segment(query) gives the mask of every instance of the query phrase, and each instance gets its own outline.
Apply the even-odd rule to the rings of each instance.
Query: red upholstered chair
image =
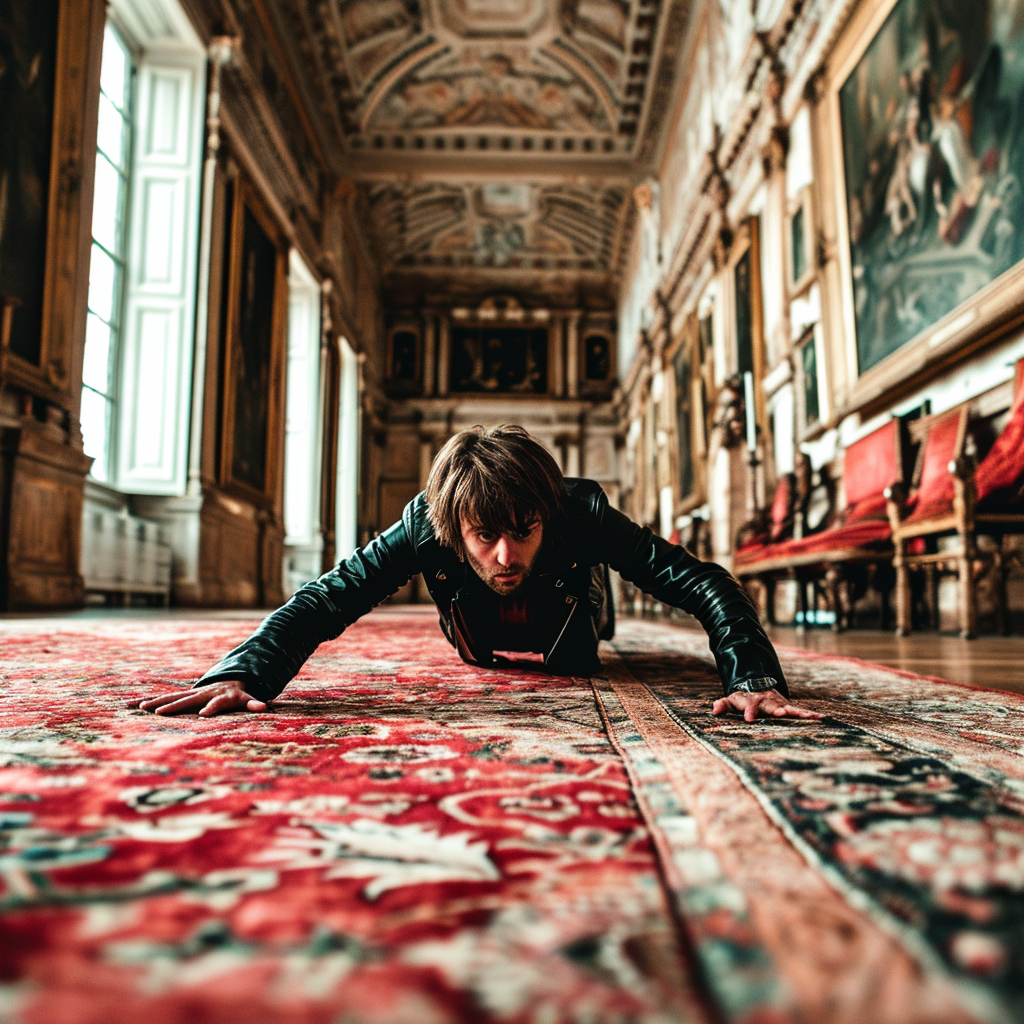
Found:
[[[1006,626],[1005,579],[1012,568],[1024,569],[1018,553],[1004,550],[1006,536],[1024,533],[1024,359],[1017,363],[1010,418],[985,458],[975,466],[972,441],[968,432],[968,405],[937,416],[929,426],[919,459],[916,489],[907,497],[894,490],[889,508],[893,526],[894,560],[897,576],[897,631],[902,634],[910,631],[912,624],[909,572],[923,569],[929,585],[929,606],[937,612],[937,577],[943,573],[955,573],[958,578],[960,630],[963,637],[973,637],[977,630],[977,579],[987,571],[994,571],[997,579],[997,607],[1001,630]],[[992,537],[994,544],[980,550],[978,536]],[[954,543],[942,544],[943,538],[956,538]]]
[[[954,509],[955,486],[952,465],[962,455],[967,432],[968,408],[963,406],[931,418],[920,450],[911,490],[895,487],[888,489],[888,512],[892,527],[896,576],[896,614],[898,635],[906,635],[912,629],[912,603],[909,571],[939,563],[936,553],[928,551],[919,538],[956,530],[957,521]],[[971,575],[971,559],[957,557],[955,561],[963,589]]]
[[[883,594],[883,617],[886,611],[887,592],[891,581],[891,527],[887,513],[885,489],[902,479],[903,451],[903,432],[898,420],[894,419],[852,445],[845,452],[843,480],[847,499],[846,507],[826,530],[806,536],[738,553],[734,570],[741,579],[756,577],[762,580],[787,576],[798,580],[802,611],[806,617],[806,586],[811,582],[822,584],[835,619],[835,628],[842,629],[849,623],[855,591],[862,593],[871,584]]]
[[[741,528],[737,537],[736,564],[756,559],[768,546],[776,544],[792,536],[795,512],[796,494],[796,479],[794,473],[784,473],[778,478],[771,506]]]

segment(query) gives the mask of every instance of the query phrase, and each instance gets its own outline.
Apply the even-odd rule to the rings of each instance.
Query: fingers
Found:
[[[150,699],[139,704],[140,710],[153,711],[158,714],[173,714],[199,706],[206,701],[203,697],[193,692],[188,692],[184,694],[170,694]]]
[[[791,717],[805,719],[821,719],[823,716],[819,713],[790,704],[773,709],[771,713],[777,717]]]
[[[251,711],[257,712],[261,712],[266,710],[268,706],[267,703],[254,699],[249,699],[246,705],[246,708]]]
[[[821,714],[777,699],[770,694],[757,694],[736,693],[713,701],[712,714],[717,716],[730,712],[742,713],[745,722],[754,722],[760,714],[766,717],[817,720],[823,718]]]
[[[180,691],[173,692],[159,695],[142,701],[137,704],[138,708],[144,710],[153,710],[163,705],[171,703],[181,699],[182,695]]]
[[[234,691],[213,696],[198,712],[199,716],[205,717],[244,708],[250,698],[247,694]]]

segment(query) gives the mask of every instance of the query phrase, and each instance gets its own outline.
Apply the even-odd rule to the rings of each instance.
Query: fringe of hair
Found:
[[[432,463],[425,490],[429,518],[438,541],[465,557],[462,535],[463,520],[497,534],[525,534],[529,524],[538,518],[545,525],[563,513],[564,478],[555,460],[545,447],[520,426],[504,424],[488,429],[478,425],[458,433],[445,444]]]

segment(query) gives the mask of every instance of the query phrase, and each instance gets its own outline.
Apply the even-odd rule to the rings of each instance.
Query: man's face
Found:
[[[527,523],[527,531],[523,534],[495,534],[463,518],[461,522],[461,533],[470,566],[487,586],[500,595],[510,595],[522,586],[533,567],[542,542],[543,527],[539,517]]]

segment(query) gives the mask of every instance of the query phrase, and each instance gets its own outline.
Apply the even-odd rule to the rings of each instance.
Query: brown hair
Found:
[[[495,533],[524,534],[531,519],[539,518],[545,525],[563,511],[564,478],[552,455],[521,426],[501,425],[488,429],[478,425],[457,433],[444,445],[432,464],[425,490],[429,518],[438,541],[463,556],[464,548],[461,532],[462,518]]]

